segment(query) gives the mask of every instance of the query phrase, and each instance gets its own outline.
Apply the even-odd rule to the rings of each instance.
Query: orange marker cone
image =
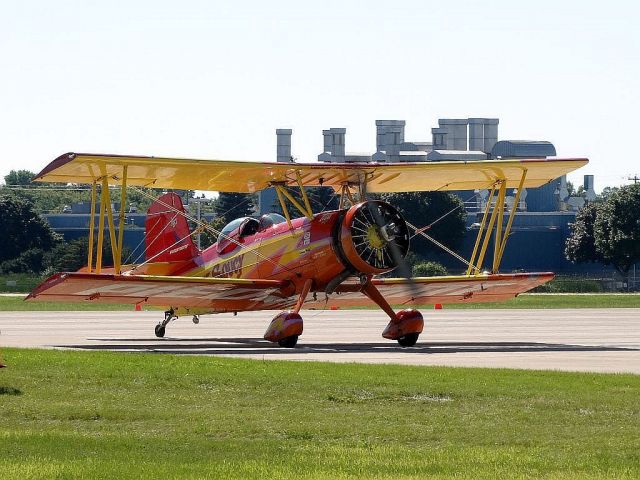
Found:
[[[141,305],[142,304],[135,304],[135,311],[140,311],[142,310]]]
[[[438,310],[443,309],[443,308],[442,304],[438,304],[440,303],[434,305],[434,309]]]
[[[340,308],[337,306],[332,306],[331,305],[330,310],[337,310]]]

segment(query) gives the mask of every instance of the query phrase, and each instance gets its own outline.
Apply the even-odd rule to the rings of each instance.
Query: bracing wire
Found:
[[[243,246],[240,242],[216,229],[207,223],[199,220],[190,215],[185,212],[180,210],[175,207],[157,199],[143,190],[137,187],[131,187],[131,188],[147,198],[150,198],[157,202],[161,205],[171,210],[196,224],[198,228],[203,228],[213,233],[218,236],[228,240],[232,243],[242,248]],[[279,264],[274,260],[257,251],[255,251],[256,256],[262,259],[286,270],[288,270],[288,268]],[[150,262],[150,258],[141,264],[134,268],[137,268]],[[191,234],[195,233],[195,230]]]
[[[436,224],[451,214],[458,210],[465,205],[465,204],[478,195],[475,191],[474,194],[467,199],[432,222],[428,225],[416,230],[410,238],[412,238],[421,233],[430,229]]]
[[[422,236],[444,250],[446,252],[450,254],[455,258],[459,260],[469,267],[470,265],[474,270],[479,271],[477,267],[461,256],[435,239],[419,229],[411,223],[407,222],[408,226],[415,230],[415,232],[413,236],[418,235]]]
[[[148,250],[160,237],[171,224],[177,217],[179,215],[175,214],[171,220],[171,221],[166,223],[165,225],[151,241],[148,245],[146,245],[142,253],[135,259],[133,263],[135,264],[145,256]],[[146,231],[143,237],[143,241],[146,241]],[[184,239],[179,239],[178,243],[183,240]],[[153,256],[157,257],[158,255]]]
[[[428,230],[448,216],[462,207],[479,194],[475,191],[474,194],[467,199],[432,222],[425,227],[419,228],[407,221],[407,225],[413,229],[414,231],[410,238],[420,235],[431,242],[463,263],[467,266],[479,272],[479,268],[472,264],[466,259],[431,236],[424,232]]]

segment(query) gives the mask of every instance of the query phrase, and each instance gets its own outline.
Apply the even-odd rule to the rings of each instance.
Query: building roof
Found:
[[[491,151],[491,158],[503,157],[512,158],[514,157],[537,158],[556,156],[556,150],[553,144],[547,141],[515,140],[504,140],[496,142]]]

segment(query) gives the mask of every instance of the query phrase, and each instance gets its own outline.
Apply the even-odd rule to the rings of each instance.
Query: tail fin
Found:
[[[145,236],[146,258],[154,262],[172,262],[190,260],[198,254],[198,250],[191,237],[190,232],[184,213],[184,208],[180,197],[174,193],[166,193],[158,198],[148,209],[145,224]]]

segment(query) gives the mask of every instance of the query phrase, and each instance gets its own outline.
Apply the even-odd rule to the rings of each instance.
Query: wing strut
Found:
[[[95,179],[92,184],[91,197],[90,224],[89,228],[88,251],[88,256],[87,260],[88,272],[91,273],[93,264],[93,250],[94,252],[93,243],[94,239],[95,219],[96,200],[97,194],[97,187]]]
[[[89,225],[88,254],[87,257],[87,272],[101,273],[102,269],[102,251],[104,240],[104,233],[105,213],[107,218],[113,261],[116,275],[121,273],[123,243],[125,219],[127,176],[128,165],[123,165],[123,175],[121,179],[121,192],[118,233],[116,238],[116,233],[109,186],[109,177],[105,175],[94,179],[92,183],[91,198],[91,207]],[[97,185],[99,180],[101,183],[98,234],[96,252],[96,264],[94,269],[93,265],[95,218],[97,203]],[[117,179],[114,175],[113,179]]]
[[[125,163],[123,167],[123,175],[121,187],[121,196],[119,218],[119,224],[117,248],[117,254],[114,259],[116,274],[120,274],[121,272],[123,241],[125,218],[126,197],[127,179],[127,171],[128,167]]]
[[[483,235],[484,228],[486,224],[489,213],[495,192],[496,188],[496,183],[492,187],[492,188],[488,197],[483,216],[474,247],[470,260],[470,264],[465,275],[470,276],[472,269],[480,270],[475,266],[474,262],[476,259],[476,255],[482,239]]]
[[[290,216],[285,200],[286,197],[307,219],[311,220],[313,217],[313,212],[306,192],[299,173],[298,171],[297,176],[297,180],[301,193],[304,205],[300,204],[291,193],[287,191],[285,182],[272,182],[272,186],[275,190],[277,195],[283,212],[290,228],[292,228]]]
[[[513,203],[510,210],[507,224],[503,231],[505,207],[506,189],[507,182],[504,178],[497,180],[493,185],[488,198],[480,227],[466,273],[469,277],[473,272],[476,276],[481,273],[484,259],[491,235],[494,234],[494,252],[492,266],[492,273],[497,273],[504,253],[527,174],[526,167],[522,173]],[[488,219],[488,225],[485,229]],[[479,246],[480,250],[478,255]]]
[[[500,247],[498,254],[497,263],[494,268],[494,273],[496,273],[501,261],[506,245],[507,241],[513,222],[515,215],[516,210],[519,203],[521,194],[526,177],[527,173],[527,169],[524,169],[516,194],[509,217],[509,218]]]

